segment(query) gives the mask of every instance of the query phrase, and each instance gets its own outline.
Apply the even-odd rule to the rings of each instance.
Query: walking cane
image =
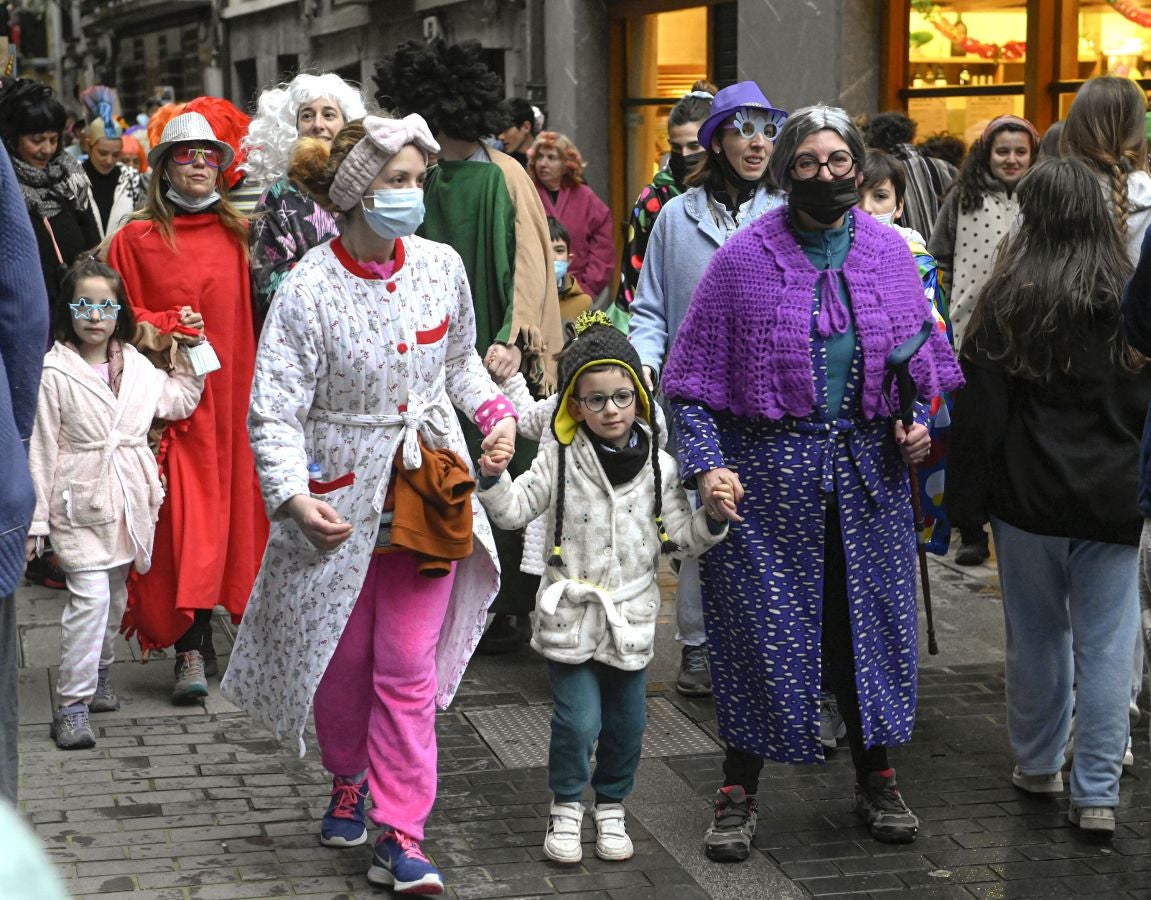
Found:
[[[910,360],[926,341],[936,326],[935,321],[929,318],[924,323],[919,332],[896,347],[890,352],[886,360],[887,372],[884,383],[884,394],[889,397],[893,380],[897,387],[900,406],[898,416],[906,430],[914,424],[914,406],[917,393],[917,387],[909,369]],[[925,528],[917,469],[915,463],[909,463],[908,467],[920,574],[924,603],[929,655],[937,655],[939,651],[934,628],[926,545],[924,534]]]

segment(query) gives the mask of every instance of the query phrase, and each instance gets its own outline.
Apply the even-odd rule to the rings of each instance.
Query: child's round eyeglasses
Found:
[[[207,147],[179,146],[172,151],[171,158],[175,164],[183,166],[193,164],[198,156],[202,158],[205,164],[210,167],[216,169],[220,167],[223,156],[221,151],[214,147]]]
[[[92,321],[99,321],[103,319],[116,319],[121,306],[112,298],[106,298],[98,301],[87,297],[79,297],[76,302],[69,304],[74,320],[85,319]],[[98,319],[93,319],[92,312],[99,312]]]
[[[597,413],[604,410],[610,395],[600,393],[593,393],[582,397],[573,395],[573,399],[583,404],[588,411]],[[611,394],[610,399],[615,406],[620,409],[625,409],[631,406],[635,399],[636,391],[628,389],[622,389]]]
[[[796,156],[791,166],[792,176],[799,180],[810,180],[816,178],[822,168],[826,167],[832,176],[837,178],[847,176],[856,165],[856,159],[848,152],[844,150],[834,151],[825,161],[820,161],[815,155],[806,153]]]

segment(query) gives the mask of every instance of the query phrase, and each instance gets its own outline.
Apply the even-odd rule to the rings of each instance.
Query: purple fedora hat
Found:
[[[788,114],[784,111],[773,107],[759,87],[754,81],[744,81],[721,89],[715,95],[710,114],[698,131],[698,139],[701,146],[710,150],[712,137],[719,126],[740,109],[763,109],[774,127],[765,132],[765,136],[773,142]]]

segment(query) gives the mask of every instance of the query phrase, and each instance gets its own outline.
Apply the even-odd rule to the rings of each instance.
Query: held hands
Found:
[[[906,429],[900,420],[894,420],[894,432],[895,442],[899,447],[902,459],[907,464],[917,464],[923,462],[928,457],[931,447],[931,440],[929,431],[926,426],[917,423],[912,425],[910,429]]]
[[[194,335],[179,331],[173,332],[172,337],[178,343],[193,346],[200,343],[203,339],[203,332],[204,324],[202,315],[194,310],[189,306],[182,306],[180,310],[179,326],[183,329],[193,329],[200,333]]]
[[[517,346],[494,343],[488,349],[483,359],[488,372],[497,383],[502,383],[519,371],[522,360],[522,352]]]
[[[38,542],[43,539],[32,536],[27,536],[26,541],[26,561],[30,562],[37,557]]]
[[[343,520],[337,511],[324,501],[316,499],[306,494],[296,494],[285,505],[286,510],[308,540],[319,550],[325,552],[334,550],[351,536],[353,529],[351,524]]]
[[[483,454],[479,460],[479,467],[482,475],[491,477],[500,475],[507,467],[514,455],[515,449],[516,425],[515,418],[505,417],[497,422],[482,443]]]
[[[726,521],[737,523],[744,521],[743,517],[738,514],[737,507],[744,497],[744,490],[737,474],[726,468],[718,468],[697,475],[697,481],[700,498],[708,516],[716,521]]]

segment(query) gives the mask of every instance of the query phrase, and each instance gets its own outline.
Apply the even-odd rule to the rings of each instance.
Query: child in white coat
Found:
[[[107,677],[126,600],[129,565],[142,574],[150,568],[154,528],[163,495],[155,460],[146,440],[153,418],[177,420],[189,417],[199,401],[204,378],[193,375],[183,353],[175,353],[176,369],[170,375],[158,369],[127,343],[136,329],[119,274],[96,258],[83,258],[65,275],[54,316],[54,345],[46,356],[29,456],[37,502],[28,540],[28,559],[40,551],[49,534],[71,595],[63,613],[61,662],[51,734],[60,749],[82,749],[96,744],[88,712],[114,711],[120,703]]]
[[[693,511],[678,477],[674,459],[658,448],[658,426],[653,426],[653,401],[643,382],[638,354],[602,312],[582,314],[576,322],[577,336],[560,355],[560,391],[551,428],[557,440],[542,444],[530,470],[512,482],[496,447],[480,459],[480,497],[491,519],[501,528],[520,528],[545,513],[554,544],[536,601],[532,646],[547,658],[554,702],[549,757],[549,785],[554,795],[543,851],[553,861],[575,864],[581,860],[582,791],[590,783],[595,792],[596,856],[606,860],[626,860],[633,855],[622,802],[634,785],[645,724],[646,667],[651,662],[660,595],[656,577],[661,552],[697,557],[726,535],[726,522],[712,521],[703,509]],[[594,774],[589,770],[593,747],[597,760]]]

